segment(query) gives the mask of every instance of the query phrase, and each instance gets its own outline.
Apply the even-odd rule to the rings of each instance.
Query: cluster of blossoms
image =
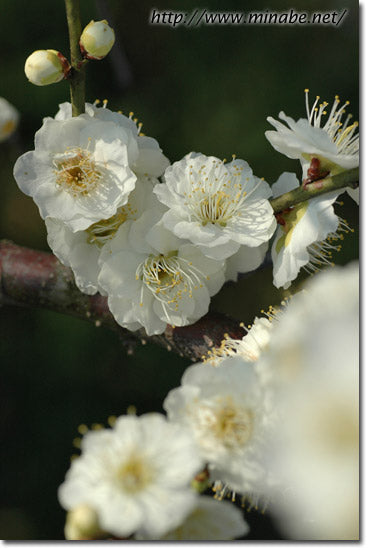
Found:
[[[15,166],[14,174],[20,188],[33,197],[47,226],[49,244],[56,256],[73,270],[77,285],[83,293],[93,294],[98,291],[108,297],[109,306],[118,323],[133,331],[143,326],[149,335],[163,332],[167,324],[181,326],[195,322],[207,312],[211,296],[218,292],[226,279],[236,279],[237,272],[255,269],[263,261],[269,240],[275,230],[276,223],[268,197],[272,195],[269,185],[255,176],[246,162],[234,159],[227,164],[213,157],[193,153],[171,166],[154,139],[140,134],[141,127],[130,117],[88,104],[84,115],[72,118],[70,104],[63,104],[54,119],[46,118],[35,138],[35,150],[20,157]],[[164,172],[164,184],[158,179]]]
[[[159,414],[129,415],[118,418],[113,428],[89,432],[83,437],[80,457],[75,458],[59,491],[60,502],[67,510],[66,539],[127,538],[141,540],[229,540],[246,535],[249,529],[240,510],[224,498],[238,494],[255,506],[260,502],[272,513],[286,535],[296,539],[350,540],[358,538],[359,496],[358,477],[359,457],[358,318],[359,296],[358,265],[351,264],[345,268],[335,268],[317,276],[278,311],[269,311],[266,317],[256,319],[241,341],[227,339],[211,358],[189,367],[182,376],[181,386],[170,391],[163,404],[167,417]],[[215,493],[215,499],[203,493],[210,485]]]
[[[346,170],[359,167],[359,135],[356,131],[359,123],[350,124],[351,114],[342,122],[348,102],[343,103],[340,107],[340,98],[336,96],[329,115],[326,110],[328,103],[324,101],[319,104],[319,95],[310,109],[309,103],[309,90],[305,89],[307,117],[296,122],[282,111],[278,116],[287,126],[269,116],[267,121],[275,127],[275,131],[267,131],[265,135],[275,149],[290,158],[300,160],[304,179],[302,185],[315,182],[319,188],[320,180],[328,175],[335,175]],[[343,232],[350,231],[346,223],[335,214],[333,205],[342,190],[337,190],[299,204],[293,208],[278,214],[279,225],[272,247],[274,286],[287,288],[297,276],[301,268],[314,272],[324,265],[332,265],[331,254],[341,248],[335,243],[343,238]],[[298,187],[300,183],[293,173],[283,173],[273,187],[273,196],[277,197]],[[348,193],[358,203],[360,190],[348,188]]]
[[[65,535],[68,540],[112,539],[157,540],[229,540],[246,536],[250,530],[242,511],[225,497],[258,507],[260,502],[270,510],[287,536],[300,539],[351,540],[358,539],[358,429],[358,266],[352,265],[318,275],[279,309],[270,308],[265,317],[256,318],[241,341],[226,337],[222,344],[184,372],[180,386],[171,390],[162,404],[166,414],[124,415],[110,422],[111,428],[90,431],[82,425],[81,455],[74,458],[57,497],[67,512]],[[292,173],[284,172],[272,186],[255,175],[247,162],[233,156],[231,162],[193,152],[171,165],[156,140],[143,134],[137,119],[95,104],[86,104],[84,114],[73,116],[81,108],[64,102],[54,118],[47,117],[35,137],[35,149],[18,158],[13,173],[21,190],[33,198],[46,224],[48,243],[59,260],[73,271],[77,287],[85,293],[105,295],[111,312],[120,325],[132,331],[143,328],[149,336],[165,332],[167,325],[180,326],[192,324],[207,313],[211,299],[226,281],[236,281],[239,274],[257,269],[263,262],[273,235],[272,252],[274,286],[288,288],[302,268],[314,272],[322,265],[331,265],[330,257],[347,224],[335,214],[333,205],[342,190],[332,191],[274,213],[270,200],[298,188],[320,188],[325,178],[358,167],[359,136],[349,117],[342,121],[346,106],[336,97],[329,115],[318,96],[311,109],[306,89],[307,118],[296,121],[281,112],[279,118],[287,125],[268,117],[275,130],[265,132],[274,149],[301,162],[302,182]],[[29,80],[38,86],[56,83],[80,70],[56,50],[39,50],[29,56],[24,69]],[[114,32],[105,20],[88,24],[80,36],[81,65],[89,59],[102,59],[114,45]],[[12,129],[1,113],[10,108],[0,101],[0,140]],[[347,189],[357,202],[358,190]]]
[[[105,101],[103,107],[86,103],[86,113],[73,118],[70,104],[64,102],[54,118],[47,117],[35,137],[35,150],[22,155],[15,164],[14,174],[20,188],[34,199],[46,224],[49,244],[55,255],[73,270],[78,288],[89,295],[98,292],[107,297],[110,310],[120,325],[133,331],[143,327],[148,335],[163,333],[167,325],[182,326],[194,323],[208,311],[211,296],[217,293],[226,281],[236,281],[238,273],[253,271],[263,263],[271,237],[276,233],[272,247],[275,286],[287,288],[303,267],[314,270],[321,264],[328,264],[331,252],[339,248],[334,242],[347,227],[335,214],[332,206],[340,191],[326,194],[275,215],[268,199],[300,186],[295,174],[283,173],[272,188],[264,180],[256,177],[247,162],[234,158],[229,163],[198,153],[191,153],[171,166],[155,139],[143,135],[137,120],[107,109]],[[318,115],[313,111],[308,120],[293,121],[281,113],[291,129],[270,118],[278,131],[265,133],[275,148],[294,158],[300,158],[306,177],[302,185],[358,164],[358,137],[354,136],[355,125],[348,127],[346,121],[341,132],[337,130],[343,111],[336,100],[324,128],[319,127],[323,112],[321,107]]]

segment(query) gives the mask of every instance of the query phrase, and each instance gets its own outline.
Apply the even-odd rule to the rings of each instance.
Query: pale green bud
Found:
[[[105,57],[110,51],[115,41],[115,34],[113,29],[108,24],[107,20],[95,21],[92,20],[84,29],[79,42],[82,54],[89,59],[99,60]]]
[[[97,539],[104,535],[104,532],[100,529],[97,514],[93,509],[86,505],[81,505],[69,511],[68,510],[64,532],[66,540],[80,540]]]
[[[56,50],[49,49],[47,50],[36,50],[26,59],[24,70],[29,81],[36,85],[41,86],[47,85],[61,81],[68,73],[70,69],[70,65],[64,56]]]

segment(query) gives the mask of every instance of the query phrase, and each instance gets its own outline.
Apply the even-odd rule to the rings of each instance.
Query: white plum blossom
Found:
[[[104,295],[104,290],[98,285],[98,277],[100,270],[99,259],[103,248],[110,240],[114,238],[120,226],[127,221],[138,219],[145,209],[151,207],[153,203],[153,185],[151,179],[141,178],[137,180],[135,189],[130,194],[127,203],[123,206],[119,207],[116,213],[110,218],[96,222],[83,231],[72,232],[65,223],[57,219],[49,217],[45,220],[47,231],[47,237],[48,243],[53,252],[62,263],[73,270],[77,287],[84,293],[92,295],[98,291]]]
[[[318,105],[320,99],[319,95],[310,109],[308,98],[309,89],[305,89],[307,119],[300,119],[296,122],[282,111],[278,116],[286,125],[271,117],[267,118],[268,122],[274,126],[276,130],[265,132],[265,136],[276,150],[292,159],[299,159],[302,164],[304,176],[313,157],[318,159],[322,171],[327,171],[334,175],[344,170],[359,167],[359,135],[356,131],[358,126],[358,122],[350,123],[352,115],[348,114],[344,122],[340,122],[346,112],[345,110],[349,102],[347,101],[340,106],[340,99],[336,95],[328,119],[324,120],[328,103],[324,101]],[[359,190],[347,188],[348,193],[357,203],[359,199]]]
[[[19,113],[17,109],[4,98],[0,96],[0,143],[4,141],[10,137],[16,129],[18,125],[19,119]]]
[[[137,177],[129,167],[128,160],[129,155],[138,158],[137,145],[123,128],[111,122],[104,122],[86,115],[81,115],[64,121],[54,120],[50,118],[45,119],[42,128],[35,134],[35,150],[26,153],[19,157],[14,168],[14,176],[19,186],[24,193],[31,196],[39,208],[40,214],[43,219],[49,216],[64,222],[73,232],[86,229],[94,223],[112,217],[119,208],[127,203],[130,192],[134,189]]]
[[[163,154],[158,143],[154,138],[146,136],[141,132],[142,128],[142,123],[137,123],[137,119],[133,119],[133,113],[128,117],[119,112],[114,112],[107,108],[107,102],[105,99],[102,107],[98,107],[98,101],[94,104],[86,103],[85,107],[87,115],[102,121],[111,122],[123,129],[129,137],[129,140],[135,143],[134,154],[128,156],[129,166],[136,175],[148,177],[160,177],[163,173],[169,164],[168,160]],[[59,105],[59,110],[55,116],[55,120],[66,120],[72,117],[72,111],[70,102],[65,102]],[[136,150],[138,150],[138,155],[136,155]]]
[[[187,239],[201,250],[209,258],[221,260],[231,257],[232,263],[229,267],[227,278],[235,279],[237,271],[249,271],[258,267],[264,258],[266,250],[265,245],[273,234],[276,224],[272,208],[268,200],[271,193],[270,187],[265,181],[254,176],[250,167],[244,160],[235,159],[227,164],[214,157],[208,157],[199,153],[190,153],[180,161],[168,167],[164,175],[165,183],[156,185],[154,190],[160,201],[170,209],[163,216],[163,224],[179,238]]]
[[[246,535],[249,531],[249,526],[243,518],[242,512],[229,501],[219,501],[210,496],[200,496],[195,507],[190,514],[181,525],[162,536],[156,540],[174,541],[219,541],[232,540]],[[151,537],[146,538],[138,533],[135,540],[155,540]]]
[[[237,355],[248,362],[257,361],[263,351],[268,347],[272,331],[274,327],[272,319],[277,313],[273,313],[273,317],[270,313],[267,317],[255,317],[253,324],[246,328],[242,322],[241,325],[246,331],[245,336],[241,339],[234,339],[225,334],[225,338],[219,347],[216,347],[209,351],[207,358],[205,355],[204,360],[209,362],[214,366],[221,364],[224,358]],[[276,312],[274,308],[271,309]]]
[[[138,417],[134,415],[122,416],[117,419],[113,429],[104,429],[88,433],[83,437],[81,445],[81,456],[73,460],[64,482],[59,489],[59,501],[65,509],[72,510],[81,505],[86,505],[96,511],[101,529],[118,537],[127,537],[139,530],[144,536],[157,538],[180,525],[196,505],[197,497],[190,485],[191,480],[203,466],[194,443],[190,435],[180,427],[169,423],[162,414],[152,413]]]
[[[281,429],[273,430],[269,451],[263,457],[265,465],[279,480],[286,490],[273,495],[270,510],[280,522],[281,527],[287,536],[297,539],[340,540],[356,540],[359,536],[359,272],[357,263],[346,267],[327,270],[310,280],[304,291],[296,294],[273,332],[269,347],[260,360],[269,370],[275,390],[275,400]]]
[[[143,326],[148,335],[161,334],[168,324],[182,326],[194,323],[208,311],[211,296],[217,293],[224,282],[224,262],[209,259],[196,247],[176,237],[159,222],[163,212],[160,203],[156,207],[146,210],[139,220],[126,224],[119,229],[114,240],[110,241],[100,257],[101,270],[98,281],[107,294],[109,307],[117,322],[124,327],[134,331]]]
[[[307,119],[300,119],[296,122],[290,117],[286,116],[283,111],[279,113],[279,118],[287,123],[287,126],[271,117],[267,119],[276,129],[276,131],[267,131],[265,135],[275,149],[293,159],[298,159],[306,163],[309,158],[315,157],[331,163],[331,167],[336,166],[345,169],[356,168],[359,164],[359,134],[355,134],[358,123],[349,124],[352,115],[348,115],[344,123],[340,122],[349,103],[348,101],[339,106],[340,101],[338,96],[336,96],[327,120],[323,120],[328,102],[323,102],[317,107],[320,98],[318,95],[311,109],[308,103],[308,90],[306,90],[306,105]]]
[[[108,295],[108,302],[110,310],[119,324],[132,331],[144,326],[148,335],[163,333],[167,325],[182,326],[194,323],[208,311],[211,296],[218,292],[224,282],[224,263],[205,257],[198,248],[176,237],[163,226],[159,220],[163,211],[160,204],[146,211],[138,220],[120,227],[114,240],[110,241],[100,257],[101,271],[98,279],[99,283]]]
[[[278,288],[282,287],[286,289],[298,275],[301,268],[310,271],[316,271],[320,266],[331,265],[331,252],[340,250],[340,246],[333,243],[342,238],[341,230],[348,230],[344,221],[339,219],[334,211],[333,204],[337,198],[339,191],[322,195],[298,204],[287,211],[279,214],[278,218],[279,224],[272,246],[273,274],[274,285]],[[284,172],[272,187],[274,196],[278,196],[298,187],[299,183],[294,173]]]
[[[263,483],[268,479],[268,474],[262,465],[261,458],[264,451],[264,440],[273,421],[273,416],[268,404],[266,395],[252,363],[246,362],[241,356],[227,357],[223,362],[215,367],[208,363],[193,365],[186,370],[182,378],[181,386],[170,391],[163,404],[169,419],[192,431],[200,450],[203,460],[207,463],[212,481],[221,480],[231,490],[236,492],[258,494]]]

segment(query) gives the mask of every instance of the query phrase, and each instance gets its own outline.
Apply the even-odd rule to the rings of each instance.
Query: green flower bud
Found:
[[[79,42],[81,51],[83,56],[89,59],[99,60],[105,57],[110,51],[115,41],[115,34],[113,29],[108,24],[107,20],[102,20],[96,22],[92,20],[84,29]]]
[[[200,493],[202,493],[207,489],[208,489],[210,485],[209,480],[209,472],[207,468],[206,467],[203,471],[196,475],[194,479],[191,481],[191,485],[194,490]]]
[[[69,72],[70,66],[66,58],[59,52],[55,50],[49,49],[47,50],[36,50],[26,59],[24,70],[29,81],[36,85],[41,86],[47,85],[58,82],[65,78]]]

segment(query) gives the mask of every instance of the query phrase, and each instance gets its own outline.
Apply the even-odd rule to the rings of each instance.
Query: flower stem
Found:
[[[69,35],[72,70],[69,79],[72,110],[72,116],[77,116],[85,112],[85,64],[80,51],[79,44],[79,40],[82,32],[80,18],[80,5],[79,0],[65,0],[66,11]]]
[[[359,181],[359,168],[354,168],[324,179],[310,183],[304,187],[303,185],[272,200],[270,202],[275,213],[280,212],[299,203],[332,191],[339,190],[346,187],[357,188]]]

